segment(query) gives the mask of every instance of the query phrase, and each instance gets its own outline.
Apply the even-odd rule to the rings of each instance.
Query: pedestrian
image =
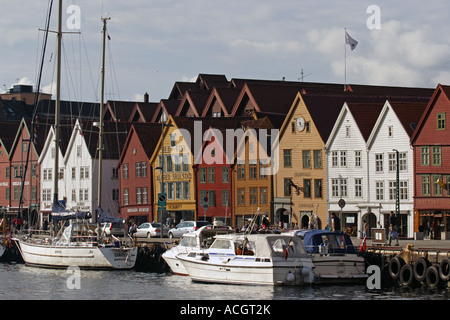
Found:
[[[367,220],[363,220],[363,238],[366,237],[367,237],[368,233],[368,225],[366,221]]]
[[[398,237],[397,227],[396,223],[396,219],[393,213],[393,211],[390,212],[389,223],[389,246],[391,246],[392,240],[393,239],[397,240],[396,241],[396,246],[399,246]]]
[[[334,212],[332,214],[331,212],[332,227],[332,231],[340,231],[341,227],[340,224],[340,219],[336,216]]]

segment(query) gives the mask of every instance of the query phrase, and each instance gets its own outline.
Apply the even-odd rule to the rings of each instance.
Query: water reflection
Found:
[[[0,299],[50,299],[61,300],[65,299],[80,300],[94,299],[105,300],[226,300],[312,300],[365,300],[416,299],[445,300],[450,298],[448,289],[434,290],[423,288],[405,288],[394,286],[378,291],[369,291],[364,284],[354,285],[318,285],[299,287],[245,286],[237,285],[205,284],[192,282],[189,277],[131,271],[91,271],[81,270],[80,289],[69,289],[67,284],[70,274],[66,270],[34,268],[20,264],[14,264],[0,263],[0,280],[1,284]]]

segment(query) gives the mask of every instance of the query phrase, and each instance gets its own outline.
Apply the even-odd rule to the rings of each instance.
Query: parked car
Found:
[[[208,225],[212,227],[213,226],[210,222],[206,221],[185,221],[180,223],[176,226],[168,231],[168,234],[169,238],[180,238],[183,234],[195,231],[200,228],[204,226]]]
[[[125,225],[121,223],[109,222],[104,222],[106,223],[101,223],[101,229],[103,233],[109,236],[112,235],[119,237],[124,237],[126,234]]]
[[[161,225],[162,224],[153,222],[154,223],[146,222],[147,223],[142,223],[137,229],[135,235],[135,237],[144,237],[148,238],[155,237],[160,237],[161,235]],[[164,225],[163,230],[163,236],[166,237],[168,228],[167,229]]]

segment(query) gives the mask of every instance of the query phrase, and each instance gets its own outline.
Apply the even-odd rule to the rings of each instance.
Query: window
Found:
[[[360,178],[355,178],[355,197],[361,198],[362,196],[362,179]]]
[[[208,183],[215,183],[215,167],[208,167]]]
[[[260,203],[261,205],[266,204],[267,204],[267,187],[261,187],[260,190]]]
[[[167,185],[167,198],[171,200],[175,199],[174,198],[174,186],[173,182],[168,182]]]
[[[442,180],[442,176],[440,175],[434,175],[432,176],[433,182],[433,196],[442,196],[443,194],[443,190],[441,186],[439,185],[437,181],[438,179]]]
[[[391,138],[393,137],[393,126],[388,126],[388,137]]]
[[[238,179],[241,180],[245,179],[245,164],[238,164],[237,172],[238,176]]]
[[[441,146],[433,146],[432,149],[432,165],[435,166],[440,166],[441,164]]]
[[[50,201],[52,200],[51,193],[51,189],[43,189],[42,192],[42,200],[45,201]],[[7,193],[8,198],[9,197],[9,193]],[[9,190],[10,189],[6,190],[9,191]]]
[[[437,116],[437,130],[445,130],[446,128],[446,113],[438,113]]]
[[[89,167],[80,167],[80,179],[89,179]]]
[[[257,188],[250,188],[250,203],[251,205],[256,204],[257,204]]]
[[[284,196],[291,196],[291,178],[284,178]]]
[[[136,188],[136,204],[141,204],[142,202],[142,189],[140,188]]]
[[[332,167],[338,167],[338,153],[337,151],[333,151],[332,154]]]
[[[396,181],[389,181],[389,200],[396,200]]]
[[[237,199],[238,205],[243,206],[245,203],[245,195],[244,193],[245,189],[241,188],[243,189],[238,189],[237,192]]]
[[[184,181],[183,184],[183,199],[190,199],[190,188],[189,181]]]
[[[361,151],[355,151],[355,167],[361,167]]]
[[[222,190],[222,207],[228,207],[229,205],[229,190]]]
[[[81,157],[81,145],[77,145],[76,151],[76,155],[77,157]]]
[[[49,181],[47,180],[52,180],[52,169],[44,169],[43,172],[43,179]]]
[[[313,151],[314,161],[314,168],[322,168],[322,157],[321,150],[315,150]]]
[[[406,171],[407,169],[407,153],[405,152],[400,152],[399,155],[399,170],[402,171]]]
[[[401,181],[399,182],[400,188],[399,186],[400,199],[403,200],[407,200],[408,198],[408,181]]]
[[[174,171],[177,172],[181,172],[182,168],[181,169],[182,157],[181,155],[175,155],[174,158],[174,167],[175,167]]]
[[[382,181],[376,181],[376,189],[375,187],[376,193],[376,200],[384,200],[384,182]]]
[[[190,160],[189,159],[189,155],[187,154],[183,154],[182,164],[182,168],[183,172],[188,172],[189,170],[189,164]]]
[[[389,171],[390,172],[396,172],[396,153],[389,153],[388,155]]]
[[[22,153],[26,153],[28,148],[27,147],[27,143],[26,142],[22,142]]]
[[[375,157],[375,171],[378,172],[383,172],[383,154],[376,154]]]
[[[314,182],[314,197],[317,198],[322,198],[322,180],[320,179],[315,179]]]
[[[72,180],[75,180],[76,178],[76,167],[72,167],[71,170],[71,174]]]
[[[339,197],[339,179],[331,179],[332,189],[332,197]]]
[[[129,191],[126,187],[124,190],[123,188],[123,199],[124,205],[128,205],[129,203]]]
[[[175,185],[175,199],[177,200],[181,200],[182,198],[182,182],[176,182]]]
[[[285,149],[284,151],[283,149],[284,159],[284,167],[292,167],[291,156],[291,150],[289,149]]]
[[[303,182],[303,188],[304,198],[311,198],[311,180],[309,179],[304,179]]]
[[[345,137],[348,138],[352,137],[351,136],[351,128],[350,126],[346,126],[346,133]]]
[[[5,170],[5,178],[8,179],[10,178],[10,167],[6,167]]]
[[[15,186],[14,189],[13,200],[19,200],[20,189],[22,188]]]
[[[347,160],[346,153],[348,152],[344,151],[340,151],[340,166],[342,167],[346,167],[347,165]]]
[[[422,194],[423,196],[427,196],[431,195],[431,189],[430,180],[430,176],[428,175],[422,175],[421,179],[422,183]]]
[[[72,202],[76,202],[77,200],[76,194],[76,190],[74,189],[72,189],[71,196],[71,200]]]
[[[229,183],[229,168],[227,167],[222,167],[222,183]]]
[[[302,152],[303,168],[311,168],[310,159],[310,150],[303,150]]]
[[[119,199],[119,189],[112,189],[112,200],[114,201],[118,201]]]
[[[430,165],[429,148],[428,146],[424,146],[426,147],[421,147],[421,165],[424,166],[428,166]]]
[[[147,177],[147,162],[142,162],[141,165],[141,177]],[[114,169],[113,170],[114,172]],[[114,177],[114,174],[113,175]]]
[[[112,179],[117,180],[118,178],[119,172],[117,168],[112,168]],[[75,177],[75,173],[73,171],[72,177]]]
[[[139,178],[141,175],[141,164],[142,163],[139,162],[135,163],[135,174],[136,178]]]
[[[31,174],[33,178],[34,177],[35,179],[37,170],[37,166],[36,164],[32,164]]]
[[[123,167],[123,171],[122,169],[123,173],[123,179],[128,179],[128,164],[124,164]]]
[[[207,199],[207,191],[205,190],[200,190],[199,197],[199,202],[201,205],[205,205],[206,204],[204,200],[206,197]]]
[[[347,178],[341,178],[340,181],[340,197],[346,197],[348,196],[347,191]]]
[[[80,202],[87,201],[89,200],[88,195],[88,189],[80,189],[79,192],[79,200]]]
[[[206,168],[199,168],[199,182],[202,183],[206,183]]]
[[[166,157],[166,172],[173,172],[173,166],[172,157],[173,156],[169,155],[167,156]]]
[[[175,147],[176,145],[176,135],[174,134],[170,134],[170,145],[171,147]]]
[[[208,205],[212,207],[214,207],[216,204],[216,199],[215,192],[214,190],[210,190],[209,192],[208,190]]]
[[[249,169],[249,179],[256,179],[257,177],[257,165],[256,160],[250,160]]]
[[[59,180],[63,180],[64,178],[64,168],[59,168],[58,177]]]

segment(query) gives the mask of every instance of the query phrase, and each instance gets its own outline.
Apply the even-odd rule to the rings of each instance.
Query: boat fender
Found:
[[[426,279],[426,272],[428,268],[431,264],[426,258],[419,258],[414,264],[414,275],[417,281],[422,282],[424,282]]]
[[[431,265],[427,270],[426,273],[426,282],[429,288],[434,289],[439,287],[441,283],[441,279],[439,275],[439,273],[438,266]]]
[[[439,269],[439,273],[442,281],[449,281],[450,279],[450,259],[448,258],[444,258],[440,263]]]
[[[401,269],[405,264],[405,262],[402,257],[396,256],[389,261],[389,273],[392,279],[396,280],[399,278]]]
[[[294,282],[295,280],[295,276],[290,270],[286,276],[286,281],[289,282]]]

